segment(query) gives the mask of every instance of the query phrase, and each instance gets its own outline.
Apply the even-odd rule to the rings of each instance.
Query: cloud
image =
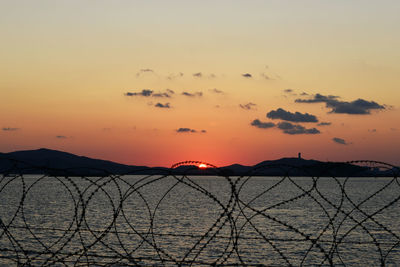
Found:
[[[260,120],[256,119],[251,122],[251,125],[261,129],[266,129],[275,127],[275,124],[271,122],[261,122]]]
[[[204,94],[202,92],[188,93],[190,92],[182,92],[182,96],[183,95],[190,97],[200,97]]]
[[[250,102],[246,104],[243,104],[245,105],[239,104],[239,105],[242,109],[249,110],[255,109],[256,105],[256,104]]]
[[[344,145],[348,145],[350,143],[348,143],[343,139],[337,137],[333,137],[335,138],[332,138],[332,141],[338,144]]]
[[[173,95],[174,93],[174,91],[169,89],[166,89],[166,92],[162,92],[154,93],[154,91],[149,89],[144,89],[140,92],[128,92],[124,94],[127,96],[142,96],[147,97],[166,98],[170,98],[172,93]]]
[[[152,95],[153,94],[153,90],[145,89],[144,89],[140,92],[128,92],[124,94],[127,96],[143,96],[148,97]]]
[[[277,127],[283,131],[284,133],[292,135],[303,134],[319,134],[320,132],[318,129],[314,128],[312,128],[308,129],[300,125],[294,124],[287,122],[282,122],[278,123]]]
[[[281,108],[276,109],[278,110],[273,110],[266,114],[267,117],[271,119],[279,119],[287,121],[298,122],[318,122],[318,120],[316,116],[306,113],[302,113],[298,112],[292,113]]]
[[[203,76],[201,72],[197,72],[199,73],[194,73],[193,76],[199,78],[201,78]]]
[[[378,110],[385,109],[385,106],[379,104],[373,101],[368,101],[360,98],[356,100],[350,102],[342,101],[338,100],[339,96],[331,96],[333,95],[326,96],[319,94],[315,94],[312,98],[308,99],[296,99],[295,102],[300,103],[325,103],[327,108],[331,108],[330,113],[345,114],[358,114],[362,115],[371,113],[371,110]]]
[[[61,135],[57,135],[56,138],[59,139],[65,139],[68,137]]]
[[[140,69],[136,74],[136,77],[142,76],[140,75],[146,73],[150,73],[154,74],[154,70],[149,68],[142,68],[144,69]]]
[[[261,77],[262,77],[267,80],[272,80],[270,76],[266,75],[265,73],[261,73]]]
[[[375,133],[377,132],[377,129],[368,129],[368,132]]]
[[[251,122],[251,125],[261,129],[277,128],[283,131],[283,133],[292,135],[305,134],[320,134],[319,130],[315,128],[312,128],[308,129],[300,125],[294,124],[287,122],[281,122],[277,124],[270,122],[261,122],[260,120],[256,119]]]
[[[244,77],[247,78],[252,78],[252,75],[249,73],[245,73],[241,75]]]
[[[170,104],[168,103],[164,104],[160,103],[158,103],[154,105],[156,106],[154,107],[163,108],[171,108]]]
[[[151,97],[161,97],[159,98],[163,97],[170,98],[171,96],[167,93],[155,93],[151,95],[153,96]]]
[[[184,76],[184,73],[180,72],[177,74],[171,74],[166,77],[168,80],[172,80],[176,78],[180,78]]]
[[[204,130],[199,131],[194,129],[183,127],[184,128],[180,128],[175,131],[178,133],[198,133],[198,132],[202,133],[206,133],[207,131],[203,129]]]
[[[19,128],[5,127],[1,129],[4,131],[17,131],[21,129]]]
[[[332,124],[331,122],[322,122],[317,124],[319,126],[328,126]]]
[[[225,93],[221,90],[219,90],[215,88],[214,89],[210,89],[209,91],[217,94],[223,94]]]
[[[155,72],[151,69],[147,68],[143,69],[141,69],[140,72]]]
[[[292,89],[284,89],[283,92],[286,93],[292,93],[295,91]]]

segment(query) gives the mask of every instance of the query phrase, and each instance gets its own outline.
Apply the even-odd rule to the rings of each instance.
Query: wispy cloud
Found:
[[[248,110],[252,110],[257,108],[255,108],[257,105],[251,102],[250,102],[246,104],[239,104],[239,108],[240,107],[243,109]]]
[[[58,139],[67,139],[67,136],[62,135],[61,135],[54,136]]]
[[[156,97],[163,98],[161,97],[170,98],[171,96],[169,94],[164,92],[165,93],[161,93],[161,92],[159,93],[154,93],[153,92],[152,97]]]
[[[259,74],[262,75],[260,76],[266,80],[272,80],[272,78],[268,75],[264,73]]]
[[[223,94],[225,93],[221,90],[216,89],[218,88],[212,88],[214,89],[209,89],[210,92],[218,94]]]
[[[16,131],[20,130],[20,128],[6,127],[5,127],[1,129],[3,130],[1,131]]]
[[[199,97],[203,96],[203,93],[201,92],[196,92],[192,93],[188,92],[182,92],[182,95],[190,97]]]
[[[136,73],[136,77],[140,77],[142,74],[149,73],[154,74],[154,70],[149,68],[144,68],[142,69],[141,69]]]
[[[204,75],[200,72],[199,72],[192,74],[194,77],[200,78]]]
[[[172,80],[183,77],[184,75],[184,73],[182,72],[180,72],[176,74],[170,74],[166,77],[168,80]]]
[[[320,126],[328,126],[332,124],[331,122],[321,122],[316,125]]]
[[[349,143],[344,140],[344,139],[336,137],[332,138],[332,141],[338,144],[345,145],[349,145]]]

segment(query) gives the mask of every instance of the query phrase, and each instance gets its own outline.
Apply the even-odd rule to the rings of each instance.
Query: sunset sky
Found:
[[[185,160],[203,160],[219,166],[235,163],[250,165],[266,160],[297,156],[300,151],[306,159],[341,161],[369,159],[400,165],[400,1],[351,1],[224,0],[214,1],[152,0],[142,1],[126,0],[32,1],[0,0],[0,152],[34,149],[44,147],[133,165],[166,166]]]

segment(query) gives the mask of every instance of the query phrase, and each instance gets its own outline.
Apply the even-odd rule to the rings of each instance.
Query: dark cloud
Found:
[[[203,76],[201,72],[197,72],[199,73],[194,73],[193,76],[199,78],[201,78]]]
[[[17,131],[21,129],[19,128],[5,127],[1,129],[4,131]]]
[[[68,137],[61,135],[57,135],[56,138],[59,139],[65,139]]]
[[[214,93],[220,94],[224,94],[225,93],[221,90],[219,90],[215,88],[213,89],[208,90]]]
[[[368,129],[368,132],[374,133],[378,131],[375,129]]]
[[[325,96],[318,93],[314,95],[313,98],[309,99],[296,99],[295,102],[300,103],[327,103],[333,101],[338,101],[336,100],[340,97],[331,95]]]
[[[351,102],[342,101],[338,100],[339,96],[331,96],[333,95],[326,96],[319,94],[315,94],[312,98],[308,99],[296,99],[295,102],[300,103],[325,103],[327,108],[331,109],[330,113],[349,114],[359,114],[363,115],[366,114],[370,114],[370,110],[378,110],[385,109],[385,107],[373,101],[369,101],[362,99],[358,99]]]
[[[279,119],[287,121],[298,122],[318,122],[318,119],[313,115],[306,113],[302,113],[298,112],[292,113],[281,108],[276,109],[278,110],[273,110],[266,114],[267,117],[271,119]]]
[[[127,96],[143,96],[148,97],[152,95],[153,94],[153,90],[145,89],[144,89],[140,92],[128,92],[124,94]]]
[[[241,105],[243,104],[238,105],[243,109],[248,110],[250,110],[255,109],[256,105],[256,104],[250,102],[246,104]]]
[[[317,124],[319,126],[328,126],[332,124],[331,122],[322,122]]]
[[[127,96],[140,96],[149,97],[166,98],[170,98],[172,93],[173,95],[174,93],[175,92],[169,89],[166,89],[166,92],[162,92],[154,93],[154,91],[149,89],[144,89],[140,92],[128,92],[124,94]]]
[[[183,95],[190,97],[200,97],[204,94],[202,92],[188,93],[190,92],[182,92],[182,96]]]
[[[277,127],[283,131],[284,133],[292,135],[303,134],[319,134],[320,132],[318,129],[314,128],[307,129],[304,127],[300,125],[294,124],[287,122],[282,122],[278,123]]]
[[[283,92],[286,93],[292,93],[295,91],[292,89],[284,89]]]
[[[332,141],[338,144],[344,145],[348,145],[350,143],[348,143],[343,139],[335,137],[331,139],[333,140]]]
[[[244,77],[247,78],[252,78],[252,75],[249,73],[245,73],[241,75]]]
[[[275,124],[271,122],[261,122],[260,120],[256,119],[251,122],[251,125],[257,127],[257,128],[266,129],[275,127]]]
[[[161,104],[163,103],[158,103],[154,105],[156,106],[154,107],[163,108],[171,108],[170,104],[169,103]]]
[[[181,133],[184,132],[195,132],[195,130],[188,128],[180,128],[175,131]]]
[[[275,127],[283,131],[283,133],[292,135],[305,134],[320,134],[319,130],[315,128],[312,128],[308,129],[300,125],[294,124],[287,122],[281,122],[277,124],[275,124],[271,122],[261,122],[260,120],[256,119],[251,122],[251,125],[262,129],[275,128]]]
[[[207,131],[203,129],[204,130],[199,131],[194,129],[183,127],[184,128],[180,128],[176,130],[176,132],[181,133],[198,133],[198,132],[202,133],[206,133]]]

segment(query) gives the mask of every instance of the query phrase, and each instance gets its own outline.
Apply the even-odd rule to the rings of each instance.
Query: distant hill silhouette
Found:
[[[180,166],[172,170],[162,167],[152,168],[144,166],[138,166],[126,165],[104,160],[90,158],[56,150],[42,148],[35,150],[18,151],[7,153],[0,153],[0,173],[43,174],[41,173],[56,175],[98,176],[114,174],[159,174],[163,175],[168,174],[213,175],[238,176],[244,175],[261,176],[280,176],[284,175],[295,176],[328,176],[332,177],[349,176],[389,176],[398,175],[398,168],[386,170],[373,169],[356,165],[346,163],[324,162],[313,160],[307,160],[300,158],[284,158],[276,160],[263,161],[253,166],[247,166],[236,164],[226,166],[216,169],[200,169],[195,166]]]

